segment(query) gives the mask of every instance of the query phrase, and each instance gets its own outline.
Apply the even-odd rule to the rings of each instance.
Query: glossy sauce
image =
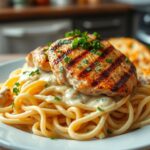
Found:
[[[80,93],[71,87],[64,85],[63,86],[58,84],[55,77],[52,73],[52,72],[47,73],[40,70],[40,74],[36,74],[33,76],[29,76],[29,73],[36,70],[38,68],[33,68],[29,67],[25,64],[22,70],[22,72],[27,72],[20,75],[20,82],[26,82],[30,81],[30,84],[32,81],[39,80],[43,80],[47,82],[48,84],[49,85],[45,88],[51,87],[54,91],[59,91],[63,93],[63,95],[59,95],[62,99],[62,101],[69,105],[80,104],[80,103],[85,104],[92,107],[105,107],[113,103],[114,103],[113,99],[109,97],[105,96],[91,96],[85,95],[81,93]],[[45,97],[46,96],[41,96],[39,97],[43,99],[45,98],[46,101],[49,101],[54,96],[49,96]]]

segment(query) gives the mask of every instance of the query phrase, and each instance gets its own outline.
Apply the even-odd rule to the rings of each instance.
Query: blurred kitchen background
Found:
[[[133,37],[150,46],[150,0],[0,0],[0,54],[12,53],[26,53],[32,50],[38,46],[47,44],[49,41],[53,41],[63,36],[65,32],[77,28],[83,31],[87,31],[91,32],[96,31],[100,33],[103,38],[116,37],[124,36]]]

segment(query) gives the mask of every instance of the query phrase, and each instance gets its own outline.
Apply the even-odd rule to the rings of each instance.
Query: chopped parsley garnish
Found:
[[[89,34],[87,33],[89,32],[85,31],[81,33],[83,37],[87,36]]]
[[[72,45],[72,49],[77,49],[75,48],[80,47],[87,50],[90,50],[91,52],[100,56],[103,54],[99,52],[97,53],[96,54],[97,50],[104,48],[103,47],[103,46],[101,42],[100,41],[100,34],[99,34],[96,32],[93,33],[93,35],[97,38],[93,40],[88,40],[91,38],[88,36],[88,32],[81,32],[80,30],[76,29],[73,31],[71,31],[65,34],[65,37],[71,37],[71,36],[75,37],[72,42],[71,45]],[[92,50],[94,51],[91,51]]]
[[[61,73],[65,72],[64,71],[64,67],[63,66],[59,67],[60,74]]]
[[[95,62],[95,64],[94,62],[95,66],[99,66],[100,64],[100,62]]]
[[[93,42],[92,40],[92,45],[94,49],[98,49],[102,48],[99,40],[94,40]]]
[[[108,63],[112,63],[114,61],[111,59],[106,59],[105,61]]]
[[[129,57],[128,59],[126,56],[125,61],[126,63],[130,63]]]
[[[68,63],[71,61],[71,58],[67,56],[64,58],[64,60],[67,64]]]
[[[99,33],[95,32],[92,34],[98,39],[102,38],[101,37]]]
[[[78,38],[78,43],[81,45],[87,42],[87,38],[85,37],[80,37],[82,38]]]
[[[72,43],[72,49],[74,49],[78,47],[79,42],[78,38],[75,38]]]
[[[104,111],[102,108],[98,107],[97,106],[97,110],[102,112],[103,111]]]
[[[98,53],[97,52],[97,50],[96,49],[92,49],[90,52],[94,54]]]
[[[75,29],[74,32],[75,35],[80,35],[81,33],[82,32],[78,29]]]
[[[101,67],[100,66],[96,66],[95,69],[96,73],[97,72],[101,71]]]
[[[81,35],[81,31],[77,29],[76,29],[73,31],[67,32],[65,35],[65,37],[76,36],[80,36]]]
[[[59,101],[61,101],[61,98],[60,98],[56,96],[55,95],[54,100]]]
[[[86,71],[90,72],[88,71],[91,71],[91,69],[92,68],[88,67],[87,66]]]
[[[85,64],[89,64],[89,61],[87,59],[83,59],[82,63],[83,62]]]
[[[59,53],[62,53],[62,51],[60,50],[56,51]]]
[[[13,93],[16,95],[18,95],[20,91],[19,89],[20,83],[18,82],[17,81],[14,85],[13,89]]]
[[[102,56],[103,54],[104,53],[100,51],[95,49],[92,49],[90,52],[99,56]]]
[[[24,71],[23,74],[29,73],[28,72],[28,71]]]
[[[49,48],[51,46],[52,42],[49,42],[47,44]]]
[[[99,56],[102,56],[104,54],[100,51],[98,51],[95,53]]]
[[[16,95],[18,95],[20,91],[17,87],[14,87],[13,89],[13,93]]]
[[[83,43],[81,46],[83,49],[89,50],[90,48],[90,43],[88,42]]]
[[[70,44],[72,42],[69,40],[61,40],[60,39],[59,44]]]
[[[70,31],[70,32],[65,33],[65,37],[75,36],[74,35],[74,31]]]
[[[79,37],[75,38],[72,42],[72,49],[76,49],[77,47],[81,47],[88,50],[90,47],[90,43],[86,40],[89,39],[85,36],[86,37]]]
[[[19,85],[20,87],[20,83],[18,82],[17,81],[14,85],[18,87]]]
[[[40,75],[40,73],[39,69],[35,69],[37,70],[31,72],[29,75],[29,76]]]
[[[94,63],[95,65],[95,70],[98,74],[99,71],[101,71],[102,67],[100,64],[100,62],[96,62]]]

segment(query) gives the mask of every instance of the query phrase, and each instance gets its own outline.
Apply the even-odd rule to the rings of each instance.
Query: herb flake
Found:
[[[64,67],[63,66],[59,67],[60,74],[61,73],[65,72],[64,71]]]
[[[56,96],[55,95],[54,100],[59,101],[61,101],[61,98]]]
[[[101,37],[99,33],[95,32],[92,34],[98,39],[102,38]]]
[[[129,57],[128,59],[126,56],[125,61],[126,63],[130,63]]]
[[[82,35],[81,34],[81,31],[79,29],[75,29],[74,31],[67,32],[65,35],[65,37],[78,36]]]
[[[15,86],[19,87],[17,86],[20,86],[20,84],[21,83],[17,82],[16,81]]]
[[[114,61],[111,59],[106,59],[105,61],[108,63],[112,63]]]
[[[95,53],[99,56],[102,56],[104,54],[100,51],[99,51]]]
[[[19,89],[20,83],[18,82],[17,81],[14,85],[13,89],[13,93],[16,95],[18,95],[20,91]]]
[[[40,73],[39,69],[35,69],[37,70],[30,72],[29,76],[40,75]]]
[[[96,32],[93,33],[93,35],[97,38],[93,40],[89,40],[90,38],[90,36],[88,36],[88,32],[81,32],[80,30],[76,29],[75,30],[68,32],[65,34],[65,37],[75,37],[72,41],[71,43],[72,47],[72,49],[77,49],[75,48],[80,47],[87,50],[95,49],[92,51],[96,54],[96,51],[103,48],[103,46],[101,42],[100,41],[100,34]],[[98,51],[97,55],[101,56],[103,54],[99,52]],[[68,39],[67,41],[69,41]]]
[[[98,107],[97,106],[97,110],[101,112],[104,111],[102,108]]]
[[[101,48],[101,45],[99,40],[94,40],[93,42],[92,40],[92,45],[94,49],[98,49],[97,50]]]
[[[49,42],[47,44],[49,48],[51,46],[52,42]]]
[[[101,67],[100,66],[96,66],[95,69],[96,73],[97,72],[101,71]]]
[[[71,61],[71,58],[67,56],[64,58],[64,60],[67,64],[68,63]]]
[[[79,42],[78,38],[75,38],[72,43],[72,49],[76,49],[78,47],[79,43]]]
[[[91,71],[91,67],[87,67],[86,70],[86,71],[90,72],[88,71]]]
[[[18,95],[20,91],[17,87],[14,87],[13,89],[13,93],[16,95]]]
[[[83,59],[82,63],[83,62],[85,64],[89,64],[89,61],[87,59]]]

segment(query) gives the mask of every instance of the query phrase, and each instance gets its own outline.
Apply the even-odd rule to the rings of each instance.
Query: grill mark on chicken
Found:
[[[59,48],[63,45],[66,44],[70,44],[75,37],[71,37],[70,39],[60,40],[59,41],[55,43],[56,44],[49,49],[52,51],[54,51]]]
[[[91,84],[93,87],[98,85],[99,83],[100,82],[108,77],[109,77],[109,76],[114,69],[115,71],[115,67],[116,68],[122,63],[125,58],[126,57],[122,54],[107,68],[109,69],[104,70],[99,76],[96,80],[94,80]]]
[[[119,81],[115,83],[111,90],[112,91],[114,92],[118,90],[127,82],[130,77],[130,75],[131,77],[134,72],[135,72],[135,68],[133,64],[131,64],[130,67],[129,71],[123,74],[123,76],[121,76],[120,80],[117,80]]]
[[[62,54],[63,55],[58,56],[58,58],[54,60],[53,64],[56,65],[61,61],[62,61],[62,59],[72,52],[72,49],[68,49],[67,52]]]
[[[84,94],[88,95],[97,96],[103,94],[107,95],[108,96],[125,96],[132,92],[133,88],[137,85],[136,72],[133,73],[133,74],[123,86],[118,90],[114,92],[112,91],[114,86],[118,83],[121,77],[127,72],[129,72],[130,64],[132,63],[127,63],[124,55],[118,51],[107,41],[101,41],[103,45],[102,51],[98,49],[98,50],[93,49],[93,47],[89,47],[88,49],[84,49],[82,46],[78,45],[79,46],[73,49],[72,46],[72,42],[68,44],[61,42],[62,46],[58,47],[58,45],[56,50],[51,50],[51,47],[55,46],[55,44],[57,41],[53,43],[49,49],[48,53],[50,66],[52,71],[56,77],[58,83],[68,85],[68,84],[78,91]],[[65,38],[60,40],[63,40],[61,41],[71,39],[69,38]],[[110,53],[108,49],[112,49]],[[127,83],[131,81],[130,85]],[[61,65],[63,70],[60,69]],[[89,40],[93,40],[90,37]],[[119,73],[116,72],[119,71]]]
[[[90,51],[86,50],[84,52],[79,55],[75,58],[70,61],[67,65],[67,67],[68,69],[73,66],[86,56]]]
[[[92,63],[79,74],[78,76],[82,78],[83,77],[84,77],[88,76],[89,72],[93,70],[92,69],[95,67],[95,63],[101,61],[106,58],[106,56],[112,52],[113,48],[113,46],[111,46],[109,47],[104,50],[103,49],[103,53],[102,56],[100,56]],[[91,70],[87,70],[87,68],[91,68]]]

